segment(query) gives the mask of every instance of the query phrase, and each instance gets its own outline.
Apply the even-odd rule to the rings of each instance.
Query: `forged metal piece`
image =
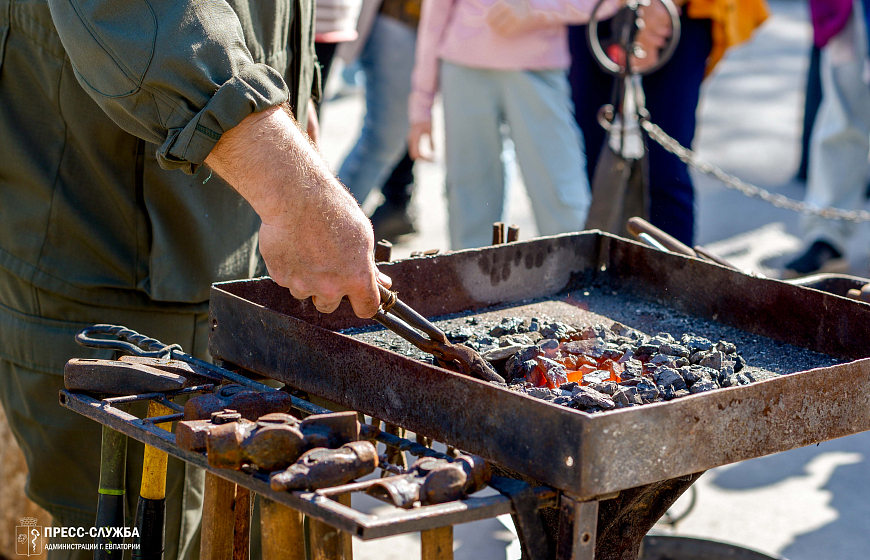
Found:
[[[64,368],[64,385],[68,390],[117,395],[126,395],[155,392],[168,392],[180,390],[188,384],[185,377],[146,365],[109,360],[75,358],[68,361]]]
[[[485,487],[491,477],[491,472],[487,463],[480,457],[462,455],[454,461],[444,459],[424,457],[418,460],[413,464],[407,474],[379,479],[367,490],[368,494],[402,508],[411,508],[417,505],[432,505],[460,499]]]
[[[197,396],[187,401],[184,406],[185,420],[202,420],[210,418],[213,413],[226,409],[235,410],[248,420],[256,420],[262,416],[273,413],[285,413],[291,409],[291,396],[283,391],[274,391],[266,392],[250,390],[241,385],[235,384],[228,384],[220,387],[215,393]]]
[[[308,451],[284,471],[273,473],[270,477],[270,485],[273,490],[313,490],[341,485],[373,472],[378,465],[378,456],[376,448],[369,441],[356,441],[344,445],[337,449],[315,448]]]
[[[360,429],[356,413],[351,411],[312,416],[302,421],[288,414],[278,413],[267,414],[252,422],[235,422],[219,424],[212,421],[212,426],[208,428],[206,443],[209,464],[214,467],[238,470],[245,464],[252,464],[266,471],[273,471],[286,468],[298,460],[302,454],[313,448],[335,448],[359,439]],[[190,430],[195,432],[196,426],[191,426]]]

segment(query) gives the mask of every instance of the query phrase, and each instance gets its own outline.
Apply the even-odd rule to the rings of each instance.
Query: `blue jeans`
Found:
[[[658,71],[643,78],[646,106],[653,122],[684,146],[691,147],[695,132],[697,107],[707,59],[712,47],[711,20],[698,20],[682,17],[680,41],[672,59]],[[691,247],[694,235],[694,189],[686,164],[648,139],[649,164],[650,222]],[[598,67],[587,46],[586,27],[569,27],[569,42],[572,58],[570,77],[577,121],[583,132],[588,156],[587,170],[591,181],[604,139],[604,131],[596,119],[600,107],[611,102],[613,78]]]
[[[361,205],[375,186],[379,188],[407,149],[408,117],[408,99],[411,89],[411,75],[414,65],[416,30],[388,16],[378,15],[373,25],[371,33],[358,61],[366,78],[366,113],[360,137],[339,170],[339,177]]]

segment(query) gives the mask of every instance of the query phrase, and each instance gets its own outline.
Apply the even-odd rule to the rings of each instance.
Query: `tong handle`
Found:
[[[412,327],[418,329],[428,335],[430,339],[443,344],[448,342],[447,338],[444,332],[398,298],[396,293],[379,284],[379,288],[381,300],[381,304],[384,314],[393,313]]]

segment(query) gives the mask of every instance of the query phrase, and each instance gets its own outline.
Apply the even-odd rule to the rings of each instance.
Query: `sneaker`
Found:
[[[376,240],[380,240],[384,239],[391,242],[400,236],[415,233],[417,232],[414,222],[408,212],[407,207],[388,202],[384,202],[374,211],[370,219],[372,223]]]
[[[818,273],[847,273],[849,269],[849,262],[838,250],[828,243],[823,241],[815,241],[806,251],[784,266],[783,279],[792,279]]]

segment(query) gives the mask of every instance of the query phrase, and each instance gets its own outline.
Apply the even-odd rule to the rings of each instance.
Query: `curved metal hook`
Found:
[[[615,76],[621,76],[625,74],[631,74],[648,75],[658,70],[671,59],[679,42],[681,26],[679,12],[672,0],[660,0],[668,11],[671,19],[672,32],[667,44],[660,54],[657,63],[642,71],[634,71],[629,63],[627,68],[613,61],[605,52],[598,36],[599,13],[603,5],[612,0],[599,0],[591,14],[587,29],[587,42],[595,60],[604,71]],[[637,0],[631,0],[620,10],[632,10],[636,16],[625,20],[632,25],[635,24],[637,17],[636,12],[641,6],[641,2]]]
[[[178,344],[168,345],[163,343],[156,339],[148,337],[124,326],[104,324],[97,324],[83,329],[76,335],[75,339],[78,344],[85,347],[99,349],[111,349],[142,357],[169,358],[173,350],[182,350]],[[98,335],[104,335],[111,338],[97,338]]]

